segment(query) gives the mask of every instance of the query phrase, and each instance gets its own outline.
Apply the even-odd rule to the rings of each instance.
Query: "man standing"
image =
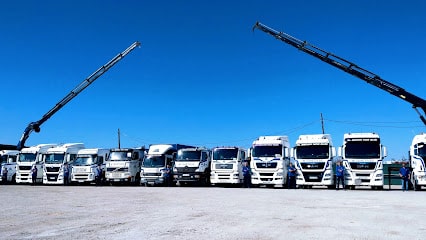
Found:
[[[243,174],[243,184],[244,188],[250,188],[251,186],[251,177],[252,173],[247,161],[246,160],[243,164],[242,172]]]
[[[342,188],[345,189],[345,184],[344,180],[345,170],[344,166],[342,166],[341,160],[338,160],[336,164],[337,164],[336,167],[336,189],[339,190],[340,181],[342,184]]]
[[[164,168],[160,170],[164,172],[163,178],[164,184],[164,185],[168,187],[172,186],[171,185],[172,171],[172,170],[169,164],[167,164],[165,168]]]
[[[410,175],[410,170],[407,168],[405,163],[402,163],[402,167],[400,168],[399,175],[401,177],[402,187],[402,191],[408,191],[408,182]]]
[[[297,170],[290,161],[288,169],[288,189],[296,189],[296,174]]]
[[[66,163],[64,164],[63,175],[64,181],[64,185],[68,185],[69,183],[69,168],[68,163]]]
[[[8,171],[6,166],[3,167],[2,176],[2,182],[3,184],[7,184],[7,181]]]
[[[100,186],[102,182],[102,170],[100,165],[99,164],[95,170],[95,182],[97,186]]]
[[[37,176],[38,170],[36,165],[33,165],[32,169],[31,169],[32,185],[36,185]]]

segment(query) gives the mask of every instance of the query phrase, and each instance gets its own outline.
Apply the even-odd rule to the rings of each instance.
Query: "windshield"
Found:
[[[111,152],[109,158],[110,161],[128,161],[131,159],[127,157],[127,152]]]
[[[175,160],[180,161],[199,161],[201,158],[201,152],[199,151],[178,151],[177,159]]]
[[[98,163],[97,162],[97,156],[95,155],[88,155],[84,156],[78,156],[76,160],[74,161],[73,165],[76,166],[87,166]]]
[[[65,154],[46,154],[45,157],[45,163],[48,164],[60,164],[64,162]]]
[[[253,157],[275,157],[278,153],[281,157],[282,155],[282,146],[255,146],[253,149],[252,153]]]
[[[8,155],[4,155],[0,156],[0,164],[7,163],[7,161]]]
[[[163,156],[150,156],[146,158],[145,158],[142,164],[143,167],[149,167],[153,168],[158,167],[164,167],[165,165],[165,157]]]
[[[299,159],[328,159],[329,157],[329,145],[311,145],[307,146],[297,146],[296,151],[296,157]]]
[[[421,143],[417,144],[417,155],[423,158],[424,160],[426,157],[426,147],[424,143]]]
[[[36,156],[38,156],[34,153],[21,153],[20,152],[18,161],[21,162],[32,162],[36,161]]]
[[[346,143],[345,152],[345,157],[348,158],[372,158],[370,159],[376,158],[380,158],[380,144],[377,142],[370,142],[354,141],[352,142],[348,142]]]
[[[213,159],[216,160],[232,160],[237,158],[238,156],[238,149],[234,148],[232,149],[215,149],[213,152]]]

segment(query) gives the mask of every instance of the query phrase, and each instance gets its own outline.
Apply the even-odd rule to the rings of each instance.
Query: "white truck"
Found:
[[[78,151],[85,148],[84,143],[68,143],[60,145],[48,149],[43,155],[44,166],[43,175],[43,184],[64,184],[65,182],[64,169],[66,163],[69,169],[68,181],[69,183],[71,172],[71,166],[74,160],[76,159]]]
[[[174,164],[173,171],[173,176],[175,180],[179,186],[185,185],[191,183],[197,183],[202,184],[207,186],[210,185],[210,167],[211,159],[209,150],[203,147],[197,147],[195,148],[186,148],[178,150],[176,160]]]
[[[211,184],[219,185],[224,184],[243,184],[242,164],[246,159],[246,149],[239,147],[216,147],[212,149],[211,171],[210,180]]]
[[[145,154],[145,147],[140,148],[129,148],[111,149],[108,159],[106,163],[105,180],[111,184],[116,183],[140,184],[140,176],[141,164]]]
[[[105,171],[106,161],[108,157],[110,151],[109,149],[95,148],[88,148],[86,149],[82,149],[78,151],[76,158],[72,165],[71,178],[72,183],[95,183],[96,170],[99,165],[104,173]]]
[[[256,185],[277,186],[275,185],[285,186],[287,182],[287,169],[290,162],[290,149],[289,138],[286,136],[261,136],[253,142],[251,148],[249,149],[250,165],[252,172],[252,184]]]
[[[148,153],[145,157],[142,163],[140,175],[141,175],[141,184],[146,186],[151,185],[164,185],[164,176],[165,172],[161,170],[168,166],[172,167],[174,163],[176,157],[177,151],[183,148],[189,148],[193,146],[178,144],[154,144],[149,147]]]
[[[345,185],[354,190],[356,186],[369,186],[373,189],[383,189],[384,182],[383,161],[387,154],[386,147],[381,144],[381,140],[379,135],[375,133],[344,133],[343,145],[339,147],[338,154],[341,159],[346,170],[345,175]]]
[[[298,186],[312,188],[312,186],[326,186],[329,188],[334,188],[334,176],[333,159],[336,155],[335,147],[333,147],[331,135],[327,134],[311,134],[307,135],[300,135],[296,141],[296,145],[292,148],[291,155],[294,160],[297,171],[296,183]]]
[[[19,154],[17,159],[17,163],[16,182],[20,184],[23,183],[27,183],[32,184],[32,173],[31,171],[33,167],[37,167],[37,174],[36,183],[43,183],[43,173],[44,165],[43,161],[42,154],[46,153],[47,150],[53,147],[57,146],[57,144],[39,144],[39,145],[23,148],[21,150]]]
[[[0,153],[0,181],[2,184],[6,184],[8,182],[12,183],[16,183],[16,166],[17,156],[20,152],[16,150],[1,150]],[[6,182],[1,182],[3,181],[3,175],[6,168],[7,171]]]
[[[412,168],[411,181],[413,185],[414,190],[420,190],[422,186],[426,186],[426,169],[425,165],[426,155],[426,132],[418,135],[414,136],[409,152],[410,166]]]

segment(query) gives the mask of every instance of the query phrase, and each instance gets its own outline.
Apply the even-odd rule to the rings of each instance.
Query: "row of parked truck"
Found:
[[[248,160],[252,173],[252,185],[281,186],[286,186],[289,162],[293,162],[297,170],[296,184],[302,187],[323,186],[334,188],[335,184],[335,161],[341,161],[346,170],[345,175],[345,184],[351,188],[358,186],[368,186],[374,189],[383,189],[384,181],[383,160],[387,154],[386,148],[382,144],[379,135],[375,133],[346,133],[344,137],[343,144],[336,150],[329,134],[300,135],[291,149],[288,136],[262,136],[252,142],[252,146],[247,150],[240,147],[216,147],[212,149],[194,146],[178,144],[153,144],[148,147],[111,149],[87,148],[82,143],[54,144],[45,144],[24,148],[20,151],[4,150],[0,151],[1,163],[1,176],[8,171],[3,181],[22,183],[32,183],[31,173],[33,168],[38,168],[36,182],[46,184],[64,184],[64,167],[70,167],[69,182],[84,184],[95,182],[96,168],[101,165],[103,172],[102,180],[108,183],[127,183],[139,185],[164,185],[164,170],[169,166],[172,170],[173,183],[184,185],[190,183],[197,183],[205,185],[214,185],[229,184],[240,185],[243,181],[242,170],[243,162]],[[426,151],[425,146],[426,134],[419,134],[414,137],[409,151],[410,155],[409,165],[412,169],[411,182],[416,190],[426,185],[425,166]]]

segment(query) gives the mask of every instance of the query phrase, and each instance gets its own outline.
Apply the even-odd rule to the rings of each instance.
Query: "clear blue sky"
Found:
[[[3,91],[0,95],[1,126],[0,143],[16,144],[28,123],[38,120],[60,100],[89,75],[136,40],[142,42],[142,47],[135,50],[64,107],[41,127],[41,133],[32,133],[26,144],[77,142],[84,142],[87,147],[117,147],[117,128],[121,129],[121,146],[130,147],[160,143],[180,143],[212,147],[218,145],[236,145],[247,147],[260,135],[288,135],[293,146],[298,135],[321,133],[320,113],[324,115],[326,132],[331,134],[335,145],[340,146],[345,132],[378,132],[388,149],[388,159],[406,157],[413,135],[426,130],[410,104],[289,46],[260,31],[252,32],[251,27],[257,21],[311,43],[345,58],[420,97],[426,98],[426,47],[426,3],[422,1],[246,1],[19,1],[3,1],[0,10],[0,77]]]

